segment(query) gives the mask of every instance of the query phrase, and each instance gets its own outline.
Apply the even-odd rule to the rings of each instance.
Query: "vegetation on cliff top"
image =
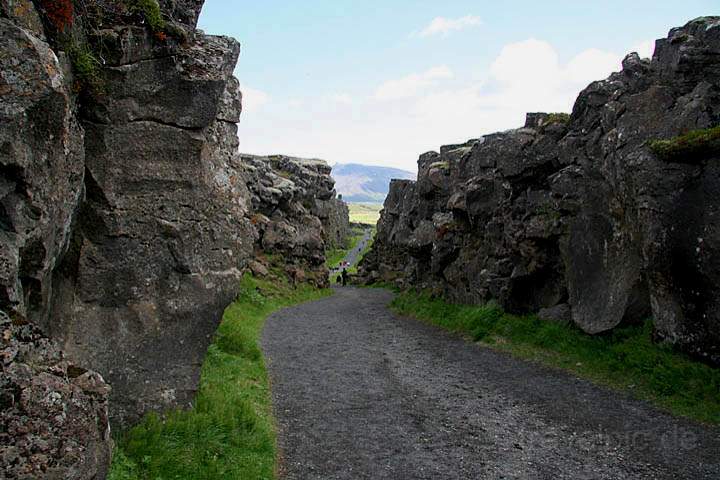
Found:
[[[651,339],[652,327],[651,321],[643,325],[620,328],[606,335],[589,336],[572,326],[540,320],[535,316],[516,316],[505,313],[498,305],[472,306],[454,305],[428,295],[414,292],[399,293],[391,305],[396,312],[414,317],[464,335],[489,347],[508,352],[520,357],[563,369],[601,384],[632,392],[636,397],[647,400],[674,413],[712,424],[720,424],[720,370],[695,361],[667,347],[654,344]]]
[[[157,0],[128,0],[128,6],[131,12],[142,14],[147,24],[153,32],[161,32],[166,26],[165,20],[163,18],[161,10]]]
[[[559,113],[549,113],[546,120],[546,124],[553,124],[557,123],[567,125],[570,121],[570,114],[561,112]]]
[[[648,146],[653,153],[659,158],[666,161],[675,162],[692,162],[701,161],[714,156],[720,156],[720,125],[713,128],[692,131],[680,136],[667,140],[656,140],[649,142]]]
[[[274,271],[277,281],[259,280],[247,275],[243,279],[237,300],[227,308],[213,344],[209,348],[202,370],[200,387],[193,408],[188,411],[176,411],[163,416],[151,414],[139,425],[122,435],[115,452],[109,480],[172,479],[272,479],[275,475],[276,448],[275,444],[276,432],[271,410],[271,401],[267,372],[258,342],[266,318],[277,309],[330,295],[330,290],[318,290],[302,284],[292,288],[281,271]]]
[[[76,6],[73,0],[40,0],[40,10],[51,33],[50,36],[55,44],[68,53],[77,82],[76,88],[80,91],[84,86],[97,93],[102,93],[103,82],[102,75],[102,45],[97,45],[93,38],[96,31],[102,28],[106,15],[121,13],[142,19],[158,41],[165,41],[167,37],[166,30],[168,26],[164,19],[158,0],[125,0],[111,4],[79,2]],[[170,33],[182,36],[175,28],[170,28]]]

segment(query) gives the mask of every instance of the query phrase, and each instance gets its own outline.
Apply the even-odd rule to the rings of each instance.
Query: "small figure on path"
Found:
[[[343,286],[347,286],[347,284],[348,274],[347,269],[344,268],[341,275],[342,277],[342,284]]]

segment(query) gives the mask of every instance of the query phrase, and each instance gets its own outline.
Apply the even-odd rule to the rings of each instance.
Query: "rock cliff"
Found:
[[[343,245],[350,236],[349,214],[348,207],[336,197],[330,166],[323,160],[298,158],[279,155],[267,157],[241,155],[240,159],[245,171],[252,198],[253,215],[251,219],[259,234],[256,248],[259,254],[280,255],[289,274],[296,279],[307,280],[318,286],[328,286],[328,271],[325,265],[325,251],[327,247]]]
[[[720,17],[704,17],[672,30],[667,38],[658,40],[653,59],[642,59],[633,53],[623,61],[623,70],[589,86],[580,95],[570,116],[558,114],[529,114],[524,128],[490,135],[420,156],[417,181],[394,181],[379,223],[376,244],[359,268],[364,281],[382,280],[429,289],[458,302],[479,303],[494,299],[511,312],[542,312],[542,317],[569,317],[590,335],[608,331],[625,322],[637,322],[652,315],[657,337],[714,364],[720,364],[720,240],[717,226],[720,156],[717,137],[709,130],[689,135],[701,139],[699,147],[680,135],[720,124]],[[675,146],[674,155],[660,155],[653,142],[666,139]]]
[[[0,323],[3,369],[0,384],[0,468],[3,478],[25,478],[29,475],[51,478],[104,478],[110,451],[108,417],[116,425],[128,425],[148,411],[188,406],[196,390],[202,360],[223,312],[236,294],[240,277],[257,254],[272,254],[289,263],[288,274],[323,285],[328,281],[324,263],[324,244],[343,241],[348,222],[346,206],[336,200],[329,167],[321,162],[279,158],[252,159],[238,155],[237,124],[242,109],[238,82],[232,75],[241,48],[233,38],[206,35],[195,28],[202,0],[119,1],[91,0],[0,0]]]

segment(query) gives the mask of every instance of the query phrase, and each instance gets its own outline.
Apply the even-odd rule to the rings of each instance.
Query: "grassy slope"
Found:
[[[247,275],[243,278],[241,291],[236,302],[229,306],[203,364],[200,388],[193,408],[189,411],[173,412],[162,418],[152,414],[121,438],[116,449],[109,480],[240,479],[274,479],[275,459],[275,432],[267,373],[258,343],[265,320],[270,313],[283,307],[329,295],[330,290],[318,290],[302,285],[294,289],[284,281],[273,282],[258,280]]]
[[[481,307],[456,305],[415,292],[406,292],[398,295],[391,306],[396,311],[465,335],[490,347],[509,352],[517,356],[570,371],[580,376],[611,387],[631,391],[637,397],[647,400],[664,409],[705,423],[720,424],[720,370],[695,361],[666,347],[653,344],[651,340],[651,324],[621,328],[608,335],[590,336],[573,327],[542,321],[534,316],[516,316],[507,314],[493,304]]]
[[[380,216],[380,212],[383,208],[382,204],[352,203],[348,204],[350,212],[350,221],[356,223],[361,223],[376,226]]]

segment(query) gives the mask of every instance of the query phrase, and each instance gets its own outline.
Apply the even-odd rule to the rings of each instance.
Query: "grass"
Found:
[[[96,57],[87,44],[72,44],[68,50],[69,55],[74,73],[79,81],[84,85],[95,91],[101,90],[102,84],[101,63]]]
[[[130,0],[128,4],[131,11],[142,15],[152,32],[160,32],[165,28],[166,24],[161,11],[159,4],[157,0]]]
[[[354,223],[358,223],[375,226],[380,218],[380,212],[383,208],[382,204],[366,203],[351,203],[348,204],[350,212],[350,221]]]
[[[651,339],[652,324],[649,320],[643,325],[620,328],[606,335],[590,336],[574,327],[540,320],[535,316],[517,316],[508,314],[495,304],[480,306],[454,305],[428,295],[414,292],[399,293],[391,305],[395,312],[411,316],[461,334],[492,348],[508,352],[519,357],[566,370],[595,382],[617,389],[630,391],[635,395],[675,414],[710,424],[720,424],[720,370],[698,362],[665,346],[654,344]]]
[[[649,142],[648,146],[653,153],[659,158],[666,161],[685,162],[695,162],[704,160],[711,157],[720,155],[720,126],[712,128],[692,131],[683,135],[667,140],[656,140]]]
[[[241,290],[236,301],[228,307],[203,365],[200,386],[193,409],[186,411],[175,411],[162,416],[150,414],[143,422],[119,437],[108,480],[243,479],[271,479],[275,477],[276,438],[267,373],[258,342],[266,317],[277,309],[330,295],[330,290],[318,290],[302,284],[293,289],[285,280],[273,282],[255,279],[247,274],[242,281]]]
[[[570,121],[570,114],[562,112],[548,114],[546,121],[546,124],[562,124],[567,125]]]

